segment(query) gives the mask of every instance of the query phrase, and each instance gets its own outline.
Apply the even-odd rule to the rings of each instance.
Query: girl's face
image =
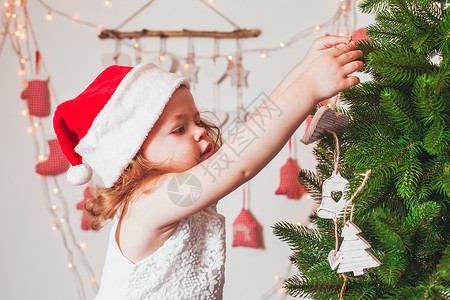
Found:
[[[168,167],[173,167],[184,171],[189,169],[206,159],[212,155],[212,143],[207,139],[206,131],[202,124],[199,113],[196,107],[192,96],[190,92],[187,88],[182,86],[175,91],[170,100],[164,109],[162,114],[151,130],[143,144],[141,150],[145,158],[152,163],[158,163],[165,162],[164,165]]]

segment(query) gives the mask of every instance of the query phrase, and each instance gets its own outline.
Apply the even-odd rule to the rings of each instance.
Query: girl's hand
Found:
[[[355,61],[362,56],[362,51],[356,49],[356,43],[352,42],[349,44],[340,44],[327,48],[322,48],[323,54],[315,58],[304,73],[300,78],[305,87],[309,89],[314,98],[318,102],[330,98],[342,91],[359,83],[360,81],[358,77],[349,75],[365,67],[362,61]],[[322,44],[323,47],[327,47],[330,44]],[[320,49],[318,44],[315,49]]]
[[[330,50],[335,46],[347,44],[348,38],[340,36],[324,36],[315,40],[310,47],[306,54],[304,58],[297,66],[299,73],[303,73],[316,58],[324,54]]]

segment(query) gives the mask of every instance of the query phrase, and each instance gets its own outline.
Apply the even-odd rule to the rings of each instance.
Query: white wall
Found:
[[[36,162],[34,141],[27,131],[30,122],[20,112],[27,107],[19,97],[22,90],[22,79],[18,74],[18,59],[8,41],[0,57],[0,74],[2,106],[0,117],[1,158],[3,173],[0,184],[2,190],[0,228],[1,232],[0,263],[0,299],[78,299],[72,272],[67,267],[68,258],[60,234],[50,229],[55,223],[46,207],[46,198],[41,185],[42,181],[34,172]],[[275,276],[283,276],[288,266],[289,247],[272,234],[270,226],[279,221],[300,222],[307,225],[307,216],[317,206],[305,197],[300,200],[292,200],[273,194],[279,185],[279,170],[289,157],[286,146],[276,158],[250,182],[250,209],[263,228],[265,249],[231,248],[232,223],[241,210],[242,190],[238,189],[220,202],[219,211],[227,217],[227,254],[225,300],[244,299],[258,299],[276,283]],[[58,99],[53,99],[53,110],[57,101],[62,102],[79,94],[103,68],[101,61],[103,54],[114,52],[114,42],[98,40],[96,29],[70,21],[54,14],[51,22],[46,21],[47,10],[37,1],[29,1],[28,8],[40,49]],[[243,49],[271,47],[310,26],[322,23],[331,18],[341,3],[337,0],[304,1],[298,0],[223,1],[217,0],[214,6],[243,28],[260,28],[262,32],[259,38],[244,41]],[[126,26],[123,30],[150,29],[179,29],[230,30],[234,29],[198,1],[190,0],[159,0]],[[317,35],[308,37],[281,51],[271,53],[264,60],[257,53],[244,55],[243,66],[250,71],[248,88],[244,90],[244,104],[248,104],[261,92],[269,94],[286,73],[301,59]],[[109,8],[104,7],[102,0],[45,0],[49,5],[56,9],[106,27],[115,27],[143,5],[146,1],[113,0]],[[70,221],[77,239],[86,243],[85,253],[96,274],[100,278],[110,225],[99,232],[82,231],[79,225],[81,214],[74,205],[82,199],[83,188],[68,186],[64,175],[58,177],[64,196],[70,204]],[[196,59],[200,66],[199,81],[194,90],[199,107],[210,109],[213,92],[206,70],[212,66],[209,60]],[[313,169],[315,164],[311,146],[306,146],[298,142],[303,131],[299,130],[293,145],[302,168]],[[228,78],[221,86],[222,109],[233,109],[236,94]],[[185,39],[167,41],[167,50],[181,56],[186,56],[187,44]],[[195,39],[196,55],[212,55],[212,41]],[[141,40],[144,50],[159,50],[159,39]],[[231,54],[235,48],[235,41],[221,41],[221,53]],[[43,120],[46,139],[54,138],[50,117]],[[368,25],[373,17],[357,13],[357,28]],[[143,58],[146,62],[157,55],[143,53]],[[134,57],[133,49],[123,46],[123,51]],[[88,288],[88,299],[92,298],[95,292]],[[81,273],[85,276],[83,266],[78,263]],[[336,33],[329,29],[320,33]],[[280,299],[279,295],[269,299]]]

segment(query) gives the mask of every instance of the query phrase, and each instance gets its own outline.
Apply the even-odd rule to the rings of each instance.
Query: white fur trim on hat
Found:
[[[80,141],[75,149],[100,177],[107,188],[113,186],[125,168],[137,153],[146,138],[148,133],[158,119],[167,103],[177,88],[181,85],[189,86],[188,80],[181,76],[161,70],[153,64],[144,63],[135,67],[124,77],[112,96],[94,120],[88,132]]]
[[[89,166],[84,164],[80,164],[80,165],[70,167],[66,175],[67,179],[68,182],[73,185],[81,185],[86,183],[91,179],[92,175],[92,170]]]

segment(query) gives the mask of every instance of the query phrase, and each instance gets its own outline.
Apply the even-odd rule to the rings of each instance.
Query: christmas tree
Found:
[[[380,266],[367,269],[363,275],[357,276],[349,272],[340,274],[329,266],[328,256],[335,247],[335,229],[333,220],[318,218],[315,212],[310,218],[312,229],[280,221],[272,227],[276,236],[287,242],[294,252],[290,259],[300,272],[285,281],[285,288],[291,296],[308,296],[314,299],[450,299],[449,243],[450,169],[450,10],[446,1],[426,0],[366,0],[359,5],[362,12],[375,14],[375,22],[367,28],[368,39],[358,42],[358,48],[365,52],[362,59],[367,67],[362,71],[370,74],[372,79],[342,93],[340,110],[350,118],[349,126],[338,134],[341,154],[339,161],[340,173],[349,180],[349,195],[353,195],[362,182],[361,174],[371,169],[370,176],[360,193],[353,199],[354,209],[353,222],[363,231],[359,234],[372,246],[369,251],[381,262]],[[299,180],[317,201],[321,201],[322,184],[333,172],[334,137],[327,133],[313,150],[318,162],[315,172],[303,170],[299,175]],[[341,217],[338,221],[339,232],[344,225]],[[343,242],[338,231],[339,243]]]

